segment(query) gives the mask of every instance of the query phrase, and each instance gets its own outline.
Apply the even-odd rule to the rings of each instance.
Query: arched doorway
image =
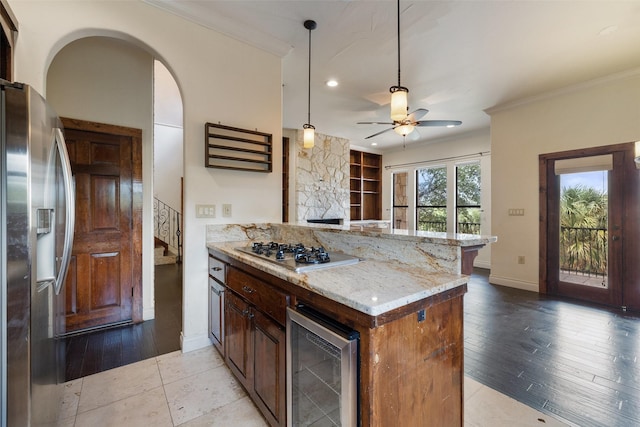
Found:
[[[154,86],[154,67],[155,57],[151,49],[114,37],[96,36],[82,38],[69,43],[56,54],[47,72],[47,98],[61,116],[142,129],[142,185],[143,191],[141,275],[136,278],[142,285],[140,304],[141,320],[152,320],[155,316],[153,237],[154,157]],[[180,324],[177,328],[175,340],[179,344]]]

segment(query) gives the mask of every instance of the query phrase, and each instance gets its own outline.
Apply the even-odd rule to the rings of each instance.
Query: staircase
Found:
[[[175,264],[177,259],[177,255],[171,251],[166,243],[156,237],[154,239],[155,246],[154,247],[154,265]]]
[[[182,245],[181,236],[182,220],[180,212],[177,211],[158,199],[154,197],[154,255],[155,265],[182,263]]]

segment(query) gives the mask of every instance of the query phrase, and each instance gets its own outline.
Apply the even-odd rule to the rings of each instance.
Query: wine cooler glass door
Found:
[[[287,356],[288,426],[356,426],[358,417],[357,404],[358,333],[338,324],[305,306],[299,306],[296,310],[288,309],[287,318]]]

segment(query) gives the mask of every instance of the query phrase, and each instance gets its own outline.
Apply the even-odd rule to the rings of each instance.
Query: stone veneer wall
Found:
[[[296,159],[295,182],[295,202],[296,208],[295,219],[299,222],[304,222],[308,219],[330,219],[339,218],[348,222],[350,210],[349,185],[350,178],[349,157],[350,145],[347,139],[316,133],[315,138],[315,146],[311,149],[303,149],[303,131],[299,129],[296,133],[295,146]]]

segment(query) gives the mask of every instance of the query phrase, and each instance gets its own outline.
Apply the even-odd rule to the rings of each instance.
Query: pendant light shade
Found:
[[[313,148],[314,146],[315,132],[315,128],[314,126],[309,124],[305,124],[304,126],[303,124],[303,148]]]
[[[390,88],[391,96],[391,111],[390,118],[394,121],[402,121],[407,118],[408,104],[408,89],[403,87],[397,86],[393,86]]]
[[[309,44],[308,55],[309,59],[308,64],[308,118],[307,123],[303,125],[303,148],[308,149],[314,147],[315,131],[315,127],[310,124],[310,91],[311,69],[311,31],[317,27],[316,21],[311,20],[307,20],[304,22],[304,26],[309,32]]]

